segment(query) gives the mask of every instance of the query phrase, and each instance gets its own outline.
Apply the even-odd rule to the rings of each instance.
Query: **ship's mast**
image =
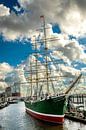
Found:
[[[46,64],[45,62],[46,69],[46,73],[47,85],[47,91],[49,94],[49,80],[48,76],[49,78],[48,71],[48,57],[47,56],[48,50],[46,36],[46,30],[45,21],[45,17],[43,15],[41,16],[40,17],[43,23],[44,38],[45,48],[45,58]]]
[[[37,57],[38,59],[37,50],[37,45],[36,40],[36,36],[34,36],[35,38],[35,55],[36,61],[35,59],[36,65],[35,63],[36,67],[36,88],[37,86],[36,91],[36,96],[37,98],[38,88],[38,84],[39,86],[38,81],[38,62]]]
[[[32,64],[30,60],[30,67],[31,75],[30,73],[31,80],[30,78],[31,86],[31,97],[32,95]]]

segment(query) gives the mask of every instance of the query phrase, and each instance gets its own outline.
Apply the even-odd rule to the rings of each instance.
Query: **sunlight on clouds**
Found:
[[[3,62],[5,63],[0,63],[0,81],[1,79],[0,84],[0,90],[4,90],[7,86],[8,87],[7,83],[4,81],[6,77],[7,73],[8,73],[12,71],[13,71],[13,67],[12,67],[7,63]],[[3,80],[3,81],[2,82],[2,80]]]
[[[0,4],[0,17],[6,16],[10,15],[10,9],[6,7],[2,4]]]
[[[69,75],[79,75],[80,71],[72,67],[67,66],[63,65],[60,65],[60,67],[64,73],[68,74]]]
[[[8,63],[3,62],[5,63],[0,63],[0,79],[5,79],[6,74],[12,71],[13,70],[13,66],[12,68]]]
[[[82,14],[82,13],[79,7],[75,4],[76,5],[74,5],[70,8],[69,9],[68,13],[66,13],[65,18],[64,24],[61,20],[61,25],[60,23],[62,31],[68,34],[71,34],[77,37],[78,37],[85,34],[86,32],[85,28],[86,24],[86,15]]]
[[[56,56],[62,59],[68,63],[69,64],[71,64],[72,61],[81,61],[86,63],[86,58],[85,60],[86,54],[86,53],[85,53],[83,48],[82,45],[80,45],[78,41],[75,39],[70,40],[67,34],[60,33],[62,34],[53,33],[52,26],[53,25],[48,25],[48,28],[46,25],[47,31],[46,30],[47,37],[46,35],[47,39],[47,43],[48,49],[50,49],[54,51],[55,50],[54,54],[53,52],[55,58]],[[44,37],[42,34],[40,39],[44,39]],[[57,53],[56,51],[57,49]]]
[[[5,30],[4,32],[4,36],[7,41],[19,39],[17,38],[20,38],[20,35],[22,37],[19,32],[16,32],[9,30],[9,33],[8,30]]]
[[[22,7],[26,7],[34,1],[35,0],[18,0],[19,4],[20,2]]]
[[[84,53],[83,49],[80,47],[79,43],[75,40],[69,40],[69,43],[66,45],[65,46],[63,50],[63,53],[66,57],[67,55],[69,59],[72,60],[77,60],[81,59],[82,52],[81,54],[82,51]],[[86,55],[86,54],[85,53],[85,55]]]
[[[14,14],[16,13],[11,12],[9,16],[9,9],[6,7],[1,6],[1,8],[6,8],[3,12],[7,12],[8,17],[1,18],[0,21],[0,32],[2,32],[5,37],[8,36],[6,32],[9,32],[9,31],[14,33],[15,37],[13,35],[11,40],[16,39],[22,36],[23,37],[28,37],[29,35],[29,30],[31,30],[33,31],[35,27],[37,29],[40,25],[41,24],[40,15],[44,15],[46,19],[46,24],[53,23],[58,23],[62,31],[62,33],[69,34],[67,35],[72,35],[78,37],[82,35],[82,36],[86,34],[86,28],[85,30],[86,24],[86,17],[85,12],[84,14],[86,8],[82,8],[82,4],[84,7],[86,4],[86,2],[83,0],[81,4],[80,1],[74,0],[70,1],[66,0],[67,1],[61,0],[42,0],[44,1],[36,0],[21,0],[17,1],[19,2],[21,7],[20,8],[14,7],[17,10],[21,8],[24,8],[25,11],[22,14],[18,15]],[[11,33],[9,33],[9,39],[11,39]],[[5,15],[6,14],[1,12],[1,15]],[[5,32],[5,30],[6,30],[8,31]],[[3,10],[5,9],[1,9]],[[51,31],[52,33],[52,30]]]
[[[61,24],[62,30],[68,34],[71,34],[77,37],[81,36],[79,35],[84,35],[86,33],[85,29],[86,23],[86,21],[81,14],[79,10],[70,10],[70,11],[66,16],[65,23],[63,24],[64,23]]]
[[[3,62],[5,63],[0,63],[0,72],[4,71],[5,72],[9,72],[13,70],[13,66],[12,68],[8,63]]]
[[[19,12],[20,10],[21,12],[21,8],[17,7],[19,6],[14,6],[14,9]]]
[[[47,23],[51,22],[56,23],[58,23],[61,27],[62,31],[68,34],[73,34],[71,35],[79,36],[85,34],[86,32],[85,28],[86,24],[86,17],[85,12],[84,14],[86,7],[85,9],[86,2],[83,0],[82,0],[82,4],[80,1],[74,0],[70,1],[66,0],[46,0],[48,1],[44,0],[43,1],[37,0],[30,1],[26,0],[19,0],[20,5],[28,10],[32,10],[30,11],[33,13],[29,14],[29,16],[32,20],[32,17],[36,20],[34,21],[38,23],[40,22],[38,20],[37,22],[37,17],[38,17],[42,14],[44,14],[46,18]],[[32,23],[33,25],[34,23],[34,22]],[[33,16],[31,16],[32,14]]]

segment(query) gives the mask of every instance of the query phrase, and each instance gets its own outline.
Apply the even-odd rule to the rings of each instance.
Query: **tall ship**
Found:
[[[59,124],[63,124],[64,122],[64,117],[66,109],[66,96],[69,92],[71,90],[81,77],[81,74],[79,74],[75,80],[70,84],[64,93],[60,93],[58,89],[57,90],[59,83],[58,84],[60,78],[61,81],[63,77],[64,79],[64,76],[60,74],[60,70],[58,73],[58,70],[55,70],[57,75],[53,75],[52,69],[50,67],[51,64],[55,62],[53,61],[52,57],[50,61],[49,56],[50,51],[48,50],[47,41],[46,35],[47,35],[46,31],[45,22],[44,16],[42,16],[43,32],[44,36],[43,41],[44,49],[40,48],[42,49],[41,51],[37,51],[37,40],[35,36],[34,44],[33,47],[34,45],[35,50],[32,56],[30,56],[29,65],[28,75],[29,75],[27,79],[29,84],[27,97],[25,101],[25,104],[26,112],[35,118],[40,120],[43,121],[51,123]],[[44,60],[40,58],[40,52],[44,58]],[[56,61],[55,64],[56,66]],[[48,40],[50,40],[49,38]]]

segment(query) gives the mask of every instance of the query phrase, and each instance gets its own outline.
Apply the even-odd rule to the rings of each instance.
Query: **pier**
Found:
[[[79,117],[75,115],[75,113],[67,113],[65,114],[65,119],[68,119],[76,122],[79,122],[84,124],[86,124],[86,119],[83,118],[83,117]],[[74,115],[73,115],[74,114]]]
[[[75,94],[71,95],[67,98],[70,98],[67,100],[71,100],[72,103],[79,104],[84,104],[84,103],[86,100],[86,94]]]
[[[80,122],[86,124],[86,95],[85,94],[81,95],[83,94],[73,94],[75,95],[71,95],[68,97],[67,104],[67,112],[65,114],[65,118],[75,121]]]

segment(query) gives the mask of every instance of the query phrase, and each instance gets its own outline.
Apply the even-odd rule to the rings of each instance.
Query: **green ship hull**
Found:
[[[57,96],[55,97],[51,97],[47,99],[43,99],[39,101],[30,101],[32,100],[28,101],[25,101],[26,112],[33,116],[34,117],[41,120],[53,123],[58,123],[62,124],[64,121],[64,115],[66,107],[66,103],[65,105],[66,100],[65,96]]]

